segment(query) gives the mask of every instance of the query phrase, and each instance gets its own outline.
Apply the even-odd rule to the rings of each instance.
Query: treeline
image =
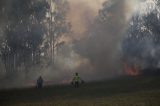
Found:
[[[10,77],[14,75],[20,71],[20,67],[23,67],[25,72],[28,73],[30,68],[31,67],[38,64],[39,65],[44,61],[46,62],[41,65],[53,65],[54,60],[54,56],[55,50],[58,46],[58,45],[63,44],[63,42],[59,42],[58,40],[63,34],[68,33],[70,29],[70,25],[69,24],[66,20],[66,14],[69,8],[68,3],[66,0],[1,0],[0,3],[0,24],[1,22],[0,29],[0,57],[5,67],[5,69],[6,75]]]

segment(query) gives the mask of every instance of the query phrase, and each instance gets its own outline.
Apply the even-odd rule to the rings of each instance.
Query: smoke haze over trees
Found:
[[[132,66],[137,65],[142,71],[142,69],[154,67],[155,68],[159,68],[159,62],[160,64],[159,58],[160,52],[159,54],[160,47],[159,49],[160,39],[160,29],[159,31],[160,23],[160,18],[159,20],[160,14],[160,7],[159,9],[160,3],[159,5],[160,1],[158,0],[154,0],[150,1],[146,1],[145,3],[142,2],[140,7],[143,8],[141,11],[135,13],[131,20],[129,27],[127,31],[126,36],[123,42],[123,51],[124,61],[128,63],[128,64]]]
[[[2,85],[7,82],[14,81],[13,86],[10,82],[10,87],[23,85],[24,81],[28,84],[32,83],[33,84],[37,77],[41,75],[43,76],[46,82],[50,83],[68,83],[75,72],[79,72],[84,80],[93,80],[109,78],[119,76],[125,74],[123,64],[125,62],[131,65],[139,64],[143,69],[150,65],[153,66],[159,66],[159,35],[159,0],[130,0],[130,2],[127,0],[1,0],[0,3],[0,67],[2,67],[0,71],[0,77]],[[151,60],[153,64],[149,64]]]
[[[5,73],[5,77],[8,79],[14,79],[20,74],[24,73],[26,79],[28,77],[28,73],[34,70],[31,70],[31,67],[37,67],[35,66],[42,67],[46,65],[44,64],[50,64],[51,61],[53,61],[54,49],[56,44],[56,48],[62,42],[57,42],[59,36],[68,31],[69,30],[67,24],[65,20],[65,16],[67,9],[67,3],[62,0],[46,1],[48,0],[20,0],[22,1],[16,0],[2,0],[0,4],[1,4],[0,11],[1,9],[1,15],[0,19],[1,25],[1,30],[0,53],[1,59],[4,66],[3,70]],[[42,64],[43,61],[46,61],[46,63]]]

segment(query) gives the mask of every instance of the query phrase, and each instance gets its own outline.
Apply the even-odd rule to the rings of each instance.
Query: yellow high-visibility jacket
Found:
[[[78,76],[74,76],[73,81],[76,82],[80,82],[81,80],[82,79]]]

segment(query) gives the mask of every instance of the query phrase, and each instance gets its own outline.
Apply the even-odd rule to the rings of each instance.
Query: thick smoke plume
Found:
[[[128,18],[132,9],[130,8],[126,7],[130,4],[124,0],[118,1],[120,0],[109,0],[104,2],[102,6],[100,6],[99,11],[98,10],[96,15],[94,9],[89,9],[88,10],[89,6],[86,8],[82,8],[87,10],[86,11],[90,10],[90,13],[84,11],[84,15],[80,17],[82,21],[85,18],[86,21],[83,28],[86,30],[84,31],[78,30],[73,30],[78,34],[74,36],[79,39],[76,39],[73,44],[74,52],[75,52],[83,59],[87,60],[87,65],[81,64],[83,65],[79,67],[79,71],[80,73],[84,71],[83,77],[84,76],[89,76],[89,80],[98,79],[110,78],[115,76],[120,75],[124,72],[123,71],[121,60],[121,43],[125,30],[127,26],[127,16]],[[88,72],[87,71],[91,73],[85,75],[85,72]],[[78,21],[78,23],[82,23],[84,22]],[[128,9],[127,8],[131,10],[127,11],[126,10]]]

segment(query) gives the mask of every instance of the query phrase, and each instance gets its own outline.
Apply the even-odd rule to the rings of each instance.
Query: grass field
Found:
[[[112,80],[102,81],[100,82],[86,83],[79,88],[78,89],[74,88],[71,86],[54,86],[46,87],[42,89],[31,88],[27,89],[2,90],[0,92],[0,106],[160,106],[160,76],[152,77],[148,77],[144,76],[146,77],[133,77],[135,78],[130,77],[120,78]]]

